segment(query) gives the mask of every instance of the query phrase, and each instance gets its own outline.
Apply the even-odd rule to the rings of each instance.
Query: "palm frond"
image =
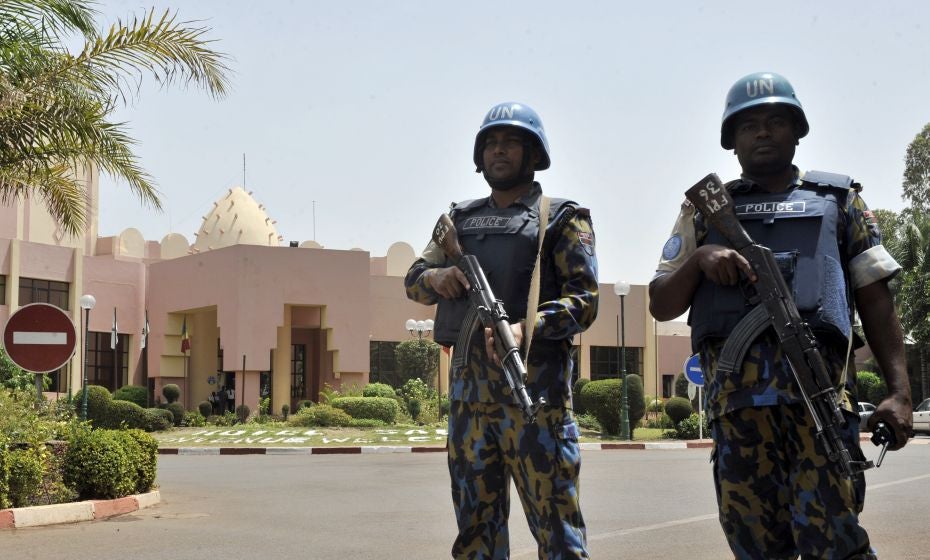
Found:
[[[82,0],[0,0],[0,26],[5,27],[23,23],[25,27],[43,30],[56,39],[60,39],[62,35],[72,32],[79,32],[87,39],[93,39],[98,35],[94,25],[94,16],[97,12],[93,8],[93,2]]]

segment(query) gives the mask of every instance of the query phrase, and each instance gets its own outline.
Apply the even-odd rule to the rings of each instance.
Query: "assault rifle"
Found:
[[[533,420],[539,409],[546,405],[545,398],[540,398],[534,403],[528,394],[525,384],[527,370],[513,336],[503,302],[495,297],[487,280],[484,272],[475,256],[463,253],[453,222],[447,214],[442,214],[434,229],[432,239],[465,275],[470,286],[468,292],[469,308],[457,339],[453,359],[453,367],[460,368],[468,364],[468,345],[475,329],[481,326],[492,329],[497,354],[501,357],[501,364],[506,380],[512,391],[527,420]],[[525,336],[532,336],[531,331]]]
[[[840,408],[838,396],[813,333],[801,317],[770,248],[755,244],[740,223],[735,212],[733,200],[717,175],[711,173],[685,192],[686,197],[723,236],[749,263],[757,276],[750,302],[757,305],[737,325],[724,345],[717,363],[717,375],[725,375],[737,371],[750,344],[769,327],[773,328],[815,425],[818,437],[822,442],[830,460],[839,464],[844,476],[850,479],[875,465],[870,461],[857,461],[852,458],[841,437],[840,430],[846,423]],[[875,444],[884,443],[881,457],[894,440],[893,433],[881,422],[875,430],[872,440]]]

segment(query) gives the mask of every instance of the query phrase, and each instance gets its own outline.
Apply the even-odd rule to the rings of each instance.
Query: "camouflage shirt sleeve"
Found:
[[[881,243],[881,236],[876,218],[856,190],[851,190],[847,202],[845,232],[846,255],[850,277],[854,290],[881,280],[887,279],[894,276],[902,269]]]
[[[412,300],[425,305],[432,305],[438,303],[439,295],[427,284],[425,276],[428,270],[441,267],[447,266],[445,256],[440,248],[431,240],[418,259],[412,264],[407,273],[404,281],[407,297]]]
[[[567,339],[587,329],[596,318],[598,303],[598,274],[594,235],[589,212],[585,209],[580,209],[562,228],[558,239],[552,249],[552,263],[557,285],[561,286],[561,294],[557,300],[541,302],[538,307],[533,333],[534,337],[556,340]]]

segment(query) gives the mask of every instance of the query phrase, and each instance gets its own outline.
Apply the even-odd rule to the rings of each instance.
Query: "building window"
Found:
[[[662,374],[662,398],[665,399],[671,398],[673,395],[673,386],[675,375],[669,374]]]
[[[87,339],[87,348],[85,365],[88,384],[102,386],[112,391],[122,386],[128,377],[128,334],[118,334],[116,350],[111,349],[111,332],[89,332]]]
[[[19,293],[19,302],[21,306],[33,303],[48,303],[56,306],[63,310],[68,310],[70,284],[66,282],[62,282],[38,279],[26,278],[20,278]]]
[[[6,293],[7,279],[6,275],[0,275],[0,305],[6,305]]]
[[[291,344],[291,398],[301,399],[305,398],[306,384],[306,344]]]
[[[370,341],[370,369],[369,382],[373,383],[377,382],[387,384],[396,388],[399,381],[397,377],[395,355],[395,350],[398,344],[397,342],[383,341]]]
[[[592,380],[619,378],[621,370],[620,365],[621,348],[614,346],[591,346],[590,351],[590,371]],[[625,347],[626,373],[642,375],[642,348],[636,347]]]

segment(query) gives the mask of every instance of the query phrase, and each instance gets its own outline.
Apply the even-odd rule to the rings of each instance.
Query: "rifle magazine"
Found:
[[[724,345],[718,360],[718,372],[736,372],[741,365],[750,345],[771,325],[771,318],[764,304],[758,304],[734,328]]]

